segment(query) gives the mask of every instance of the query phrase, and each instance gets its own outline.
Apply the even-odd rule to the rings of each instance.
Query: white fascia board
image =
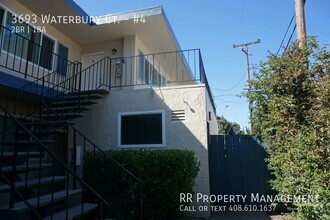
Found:
[[[109,14],[105,15],[97,16],[97,20],[94,22],[98,25],[106,24],[115,19],[116,22],[124,21],[128,20],[132,20],[137,17],[141,18],[142,16],[145,17],[149,17],[155,15],[161,15],[163,10],[162,7],[163,6],[155,6],[157,7],[153,7],[137,10],[135,10],[124,12]]]

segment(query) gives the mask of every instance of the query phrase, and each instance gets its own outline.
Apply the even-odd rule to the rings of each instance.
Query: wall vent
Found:
[[[173,110],[171,114],[171,120],[174,121],[185,121],[185,110]]]

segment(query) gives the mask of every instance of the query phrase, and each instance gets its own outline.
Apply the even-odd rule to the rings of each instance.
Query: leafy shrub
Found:
[[[180,193],[193,193],[194,180],[199,170],[199,164],[193,151],[183,150],[128,150],[116,151],[112,150],[107,152],[110,156],[120,163],[132,173],[140,177],[143,181],[143,208],[144,218],[151,219],[174,219],[181,218],[184,213],[179,211],[180,202],[179,197]],[[109,201],[115,205],[114,195],[124,198],[127,193],[127,188],[115,188],[116,182],[116,169],[114,163],[100,153],[86,153],[84,157],[84,165],[83,174],[84,178],[92,187]],[[130,218],[135,219],[137,212],[130,212]],[[122,186],[123,180],[117,179],[120,183],[117,182],[117,185]],[[137,187],[132,184],[133,188]]]
[[[278,191],[280,195],[307,195],[320,196],[313,202],[293,202],[292,214],[297,219],[330,219],[330,101],[330,52],[318,47],[315,39],[310,38],[305,50],[298,49],[296,42],[280,56],[271,55],[267,62],[261,64],[260,72],[255,75],[255,80],[252,81],[253,89],[247,96],[254,103],[253,112],[254,131],[263,137],[270,157],[268,161],[275,178],[272,182],[273,188]],[[308,66],[306,57],[310,57]]]

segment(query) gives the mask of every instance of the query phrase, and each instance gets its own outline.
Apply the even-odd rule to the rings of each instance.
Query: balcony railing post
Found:
[[[111,89],[111,85],[112,71],[112,60],[113,59],[109,58],[109,69],[108,73],[109,77],[109,91]]]
[[[77,154],[76,149],[77,151],[76,146],[77,148],[76,143],[76,132],[74,129],[73,134],[73,141],[72,156],[72,163],[73,171],[76,175],[76,152]],[[74,176],[73,181],[73,189],[76,189],[76,179]]]
[[[30,51],[30,46],[28,41],[28,48],[27,52],[26,61],[25,71],[24,78],[27,78],[28,67],[29,61],[28,62]],[[24,45],[24,38],[23,40],[23,47]]]
[[[42,77],[42,83],[41,94],[39,108],[40,106],[39,112],[40,110],[39,115],[40,117],[39,118],[40,122],[39,120],[39,137],[41,137],[42,127],[43,110],[44,95],[45,77]],[[39,84],[35,85],[38,86],[38,85]]]

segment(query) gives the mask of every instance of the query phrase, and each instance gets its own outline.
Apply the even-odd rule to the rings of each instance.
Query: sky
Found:
[[[233,49],[233,44],[239,44],[260,39],[262,43],[253,45],[249,49],[250,55],[251,72],[257,72],[259,62],[266,61],[269,53],[276,53],[280,47],[283,38],[294,12],[294,0],[177,0],[129,0],[125,1],[113,0],[75,0],[88,14],[93,16],[126,11],[162,5],[171,26],[182,49],[201,48],[206,73],[214,96],[217,109],[217,115],[222,115],[229,121],[237,122],[243,128],[249,126],[248,114],[248,104],[245,98],[240,96],[247,88],[247,75],[245,55],[240,48]],[[330,44],[330,0],[306,0],[305,11],[307,35],[317,36],[321,46]],[[292,24],[285,41],[284,46],[288,43],[294,24]],[[297,39],[294,32],[293,40]]]

